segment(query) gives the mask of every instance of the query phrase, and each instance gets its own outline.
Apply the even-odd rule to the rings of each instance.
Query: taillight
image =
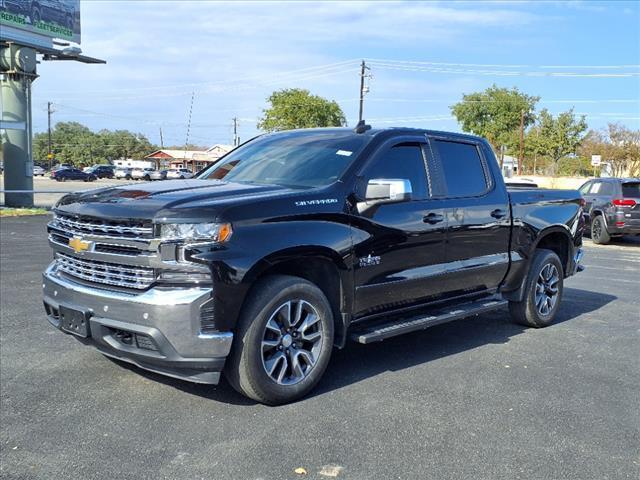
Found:
[[[636,206],[636,201],[632,199],[614,199],[612,203],[616,206],[623,207],[628,207],[632,208]]]

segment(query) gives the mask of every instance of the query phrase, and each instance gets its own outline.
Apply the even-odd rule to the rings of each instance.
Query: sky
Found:
[[[556,113],[570,109],[586,115],[590,128],[601,128],[615,121],[636,129],[640,129],[640,2],[625,1],[542,2],[307,2],[111,1],[81,0],[82,53],[107,60],[106,65],[89,65],[76,62],[41,62],[33,90],[34,132],[47,130],[46,103],[54,102],[53,121],[78,121],[93,129],[126,129],[146,135],[154,143],[160,144],[160,128],[165,145],[183,145],[186,141],[205,146],[232,142],[232,117],[239,118],[239,134],[243,141],[257,134],[256,124],[271,92],[284,88],[303,88],[339,103],[352,127],[357,123],[360,61],[364,58],[370,67],[364,110],[366,121],[376,127],[403,126],[460,131],[448,108],[466,93],[482,90],[494,84],[542,97],[537,107]]]

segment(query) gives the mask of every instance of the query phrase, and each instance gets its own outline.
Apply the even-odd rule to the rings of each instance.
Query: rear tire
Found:
[[[562,299],[564,272],[562,264],[557,254],[551,250],[539,249],[535,252],[524,286],[524,295],[522,301],[509,301],[509,308],[511,317],[514,322],[525,326],[537,328],[545,327],[552,324]]]
[[[598,215],[593,218],[591,225],[591,237],[592,241],[596,244],[606,244],[611,241],[611,237],[606,228],[606,226],[602,215]]]
[[[317,286],[301,278],[281,275],[266,277],[256,285],[241,313],[231,353],[225,367],[225,375],[231,385],[239,392],[261,403],[275,405],[291,402],[307,394],[320,380],[328,364],[333,347],[334,327],[332,310],[326,297]]]

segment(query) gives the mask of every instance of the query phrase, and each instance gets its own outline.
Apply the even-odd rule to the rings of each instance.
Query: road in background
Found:
[[[73,181],[59,182],[49,178],[48,172],[45,177],[38,176],[34,178],[34,182],[33,189],[37,191],[47,192],[48,191],[78,191],[99,188],[112,185],[119,185],[129,183],[132,181],[109,179],[100,179],[93,182]],[[64,194],[62,193],[37,193],[34,197],[34,202],[36,207],[52,207]],[[4,195],[0,193],[0,205],[4,205]],[[4,187],[3,176],[0,175],[0,186]]]
[[[320,384],[308,399],[275,408],[256,404],[234,392],[226,382],[216,387],[192,385],[111,361],[51,327],[45,319],[41,298],[41,272],[52,258],[45,236],[46,216],[1,219],[0,438],[0,477],[10,479],[253,479],[336,478],[369,480],[422,478],[447,479],[637,479],[639,475],[640,431],[640,343],[637,338],[640,318],[640,240],[634,239],[608,246],[596,246],[587,241],[584,272],[566,281],[564,298],[557,323],[543,330],[527,329],[510,323],[504,310],[369,345],[352,344],[335,354]],[[293,473],[300,466],[308,472],[305,478]]]

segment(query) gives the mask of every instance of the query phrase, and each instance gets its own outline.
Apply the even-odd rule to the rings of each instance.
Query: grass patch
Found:
[[[31,215],[42,215],[50,213],[47,209],[42,208],[0,208],[0,217],[28,216]]]

